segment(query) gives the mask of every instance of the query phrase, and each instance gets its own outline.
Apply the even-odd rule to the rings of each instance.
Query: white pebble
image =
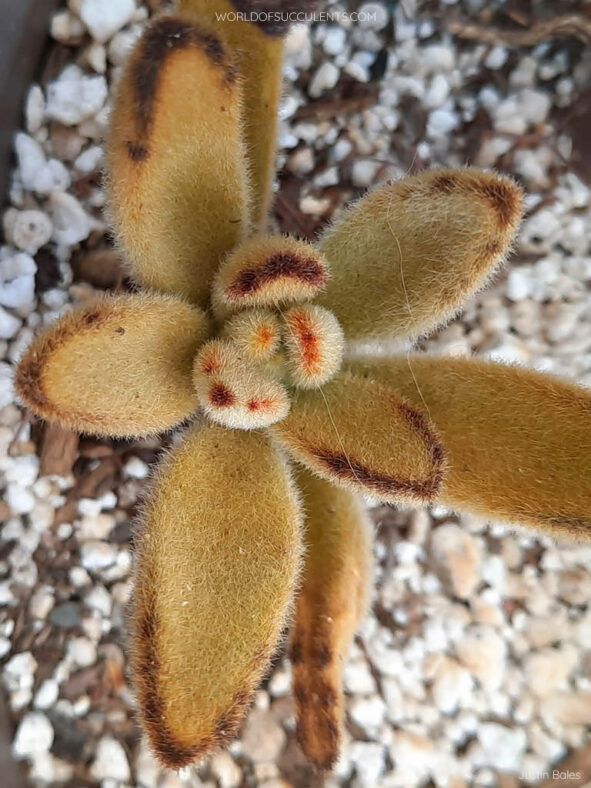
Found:
[[[15,278],[9,282],[4,282],[0,287],[0,305],[7,307],[16,309],[25,307],[33,304],[35,297],[35,282],[34,277],[28,275]]]
[[[97,611],[106,618],[110,616],[112,608],[112,600],[111,596],[105,587],[101,585],[97,585],[85,596],[85,604],[90,608]]]
[[[427,73],[439,73],[443,71],[450,71],[454,66],[454,50],[449,46],[438,44],[434,44],[423,49],[421,53],[421,64]]]
[[[332,26],[327,31],[322,44],[324,51],[328,54],[334,56],[339,54],[344,50],[346,43],[346,33],[343,27],[337,26]]]
[[[34,454],[28,454],[12,458],[10,465],[5,471],[6,479],[9,483],[13,482],[25,487],[30,487],[36,481],[39,471],[39,458]]]
[[[18,253],[4,259],[0,260],[0,281],[10,281],[20,276],[35,275],[37,268],[35,261],[29,254],[23,253]]]
[[[493,628],[483,625],[479,625],[472,628],[457,642],[455,647],[459,659],[476,679],[488,690],[495,691],[499,689],[505,672],[507,656],[507,645]]]
[[[99,742],[96,751],[95,758],[91,766],[90,771],[91,777],[99,782],[103,780],[113,780],[125,783],[129,781],[130,777],[130,769],[126,754],[121,744],[115,739],[110,736],[104,736]]]
[[[65,43],[73,42],[81,37],[84,33],[84,28],[79,18],[68,10],[63,10],[56,13],[51,17],[50,30],[51,36],[56,40]]]
[[[103,74],[106,72],[107,64],[107,52],[105,46],[97,42],[93,42],[84,52],[84,62],[99,74]]]
[[[440,73],[434,76],[424,98],[424,105],[430,109],[435,109],[440,107],[444,104],[448,97],[450,88],[448,81],[444,75]]]
[[[91,173],[100,168],[103,156],[103,150],[101,146],[92,146],[80,154],[77,158],[74,163],[75,168],[81,172],[87,173]]]
[[[55,598],[49,587],[42,587],[35,592],[31,598],[29,605],[29,610],[32,617],[39,619],[45,619],[54,606],[55,602]]]
[[[1,307],[0,308],[0,339],[10,339],[16,335],[21,326],[21,321]],[[0,384],[0,388],[4,388],[7,383],[6,366],[10,372],[10,368],[7,364],[0,367],[0,380],[4,381]],[[0,407],[4,407],[9,402],[3,402]],[[12,377],[12,373],[10,373],[10,381]]]
[[[69,571],[69,578],[70,582],[74,587],[79,588],[91,584],[91,580],[90,576],[86,570],[82,567],[73,566]]]
[[[543,91],[526,88],[519,92],[518,100],[520,113],[533,124],[540,124],[545,122],[552,104],[550,95]]]
[[[389,14],[387,8],[381,3],[373,2],[369,2],[363,4],[358,10],[358,25],[362,28],[379,31],[387,26],[389,19]]]
[[[27,131],[31,134],[36,133],[41,127],[43,122],[45,111],[45,101],[43,92],[39,85],[36,84],[31,86],[27,96],[25,108],[25,114]]]
[[[351,59],[344,68],[344,72],[349,76],[359,82],[365,83],[369,81],[369,72],[367,68],[357,61]]]
[[[91,220],[78,201],[73,195],[62,192],[55,192],[50,196],[49,203],[54,225],[52,239],[60,244],[71,246],[84,240],[88,237],[91,227]]]
[[[95,41],[102,43],[106,42],[132,19],[135,11],[135,0],[82,0],[80,7],[80,17],[88,29]]]
[[[83,637],[78,637],[72,639],[67,646],[67,655],[77,666],[82,668],[91,666],[96,662],[97,656],[96,646],[87,638]]]
[[[380,162],[360,159],[354,162],[352,169],[352,180],[355,186],[365,188],[371,185],[381,165]]]
[[[431,112],[427,124],[427,136],[433,138],[440,137],[444,137],[454,130],[457,126],[459,122],[459,118],[457,112],[447,107],[442,107]]]
[[[137,25],[120,32],[115,35],[110,42],[108,48],[108,57],[111,63],[116,66],[120,66],[124,64],[130,51],[141,33],[142,27]]]
[[[57,700],[59,693],[59,684],[53,679],[47,679],[41,683],[36,693],[33,702],[36,709],[47,709],[52,708]]]
[[[31,652],[22,652],[13,656],[4,666],[4,682],[8,690],[13,692],[20,689],[29,689],[33,686],[34,680],[34,674],[38,665]]]
[[[39,712],[29,712],[22,720],[17,730],[13,745],[13,751],[16,758],[21,759],[38,755],[49,751],[53,742],[54,736],[54,732],[51,724],[45,715]]]
[[[84,568],[90,570],[99,570],[111,566],[117,561],[117,546],[96,540],[92,540],[84,543],[81,547],[81,562]]]
[[[344,664],[343,675],[343,682],[346,690],[352,694],[363,695],[370,695],[376,692],[376,683],[366,662],[358,660],[349,660]]]
[[[483,747],[486,764],[501,772],[518,772],[527,742],[526,733],[522,728],[516,727],[509,728],[492,722],[480,724],[478,732],[478,738]]]
[[[508,56],[508,51],[506,47],[499,45],[492,47],[485,60],[485,66],[492,70],[497,70],[503,68]]]
[[[219,781],[220,788],[238,788],[242,783],[243,774],[241,769],[233,760],[228,752],[221,751],[212,756],[210,763],[210,767],[213,774]]]
[[[370,735],[377,732],[385,717],[387,709],[383,700],[379,696],[375,695],[369,698],[354,698],[350,704],[349,709],[349,714],[352,720]]]
[[[145,479],[149,474],[149,466],[138,457],[131,457],[124,465],[123,469],[126,476],[137,479]]]
[[[309,95],[314,98],[319,97],[322,93],[335,87],[338,81],[340,72],[338,68],[331,62],[324,62],[318,69],[312,78],[308,90]]]
[[[460,704],[469,697],[473,686],[473,681],[469,671],[458,664],[455,660],[444,658],[439,666],[435,675],[432,688],[433,700],[441,712],[448,714],[455,712]]]
[[[530,296],[532,275],[530,269],[526,267],[511,268],[508,275],[507,290],[507,295],[510,300],[517,302],[524,300]]]
[[[46,112],[48,117],[67,126],[73,126],[94,115],[101,109],[108,95],[106,79],[102,76],[86,76],[78,66],[72,65],[64,69],[59,78],[50,84],[47,89],[47,105]]]
[[[12,228],[12,238],[16,246],[20,249],[33,255],[51,239],[53,230],[52,222],[46,214],[38,210],[25,210],[17,213]]]
[[[5,494],[5,500],[11,511],[17,514],[27,514],[31,512],[35,506],[36,500],[32,492],[18,484],[14,483],[7,486]]]
[[[431,539],[431,547],[435,560],[445,569],[451,583],[455,595],[462,599],[467,599],[473,592],[480,580],[480,569],[481,559],[479,547],[474,538],[460,526],[453,524],[444,524],[433,531]]]
[[[47,164],[45,154],[37,141],[23,132],[18,132],[15,137],[15,151],[19,168],[20,177],[24,188],[30,191],[34,191],[45,194],[52,190],[51,174],[47,170]]]
[[[350,747],[350,758],[357,768],[358,784],[364,788],[373,788],[379,784],[379,779],[383,772],[385,767],[385,752],[383,746],[379,744],[371,742],[354,741]]]

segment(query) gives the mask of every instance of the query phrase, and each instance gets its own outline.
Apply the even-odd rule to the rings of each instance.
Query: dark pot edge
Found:
[[[0,195],[0,205],[4,205],[5,196],[14,162],[12,153],[14,134],[22,124],[26,91],[39,72],[42,62],[43,53],[49,42],[48,29],[49,18],[62,0],[0,0],[0,18],[2,22],[0,29],[0,73],[2,81],[0,88]]]

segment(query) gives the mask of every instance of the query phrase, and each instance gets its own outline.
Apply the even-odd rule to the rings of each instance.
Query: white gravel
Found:
[[[52,18],[53,39],[71,47],[71,58],[51,83],[31,86],[25,101],[25,127],[15,137],[16,168],[3,218],[5,242],[0,251],[0,488],[3,492],[0,573],[0,671],[14,725],[13,755],[28,762],[34,785],[53,785],[80,777],[80,748],[84,746],[88,779],[105,788],[139,785],[148,788],[237,787],[246,780],[263,788],[306,788],[313,783],[295,743],[290,666],[281,659],[266,688],[261,690],[239,740],[193,774],[163,775],[132,727],[133,697],[125,675],[126,608],[131,592],[130,514],[147,482],[155,441],[116,448],[117,481],[93,497],[83,495],[68,509],[74,477],[39,477],[38,436],[14,400],[11,369],[37,330],[93,291],[87,282],[74,282],[71,261],[107,232],[99,174],[111,89],[148,13],[145,4],[131,0],[72,0]],[[294,205],[311,224],[378,180],[403,175],[413,164],[462,166],[471,133],[473,162],[510,170],[525,184],[529,209],[508,272],[470,302],[462,316],[424,343],[429,351],[459,356],[474,354],[553,372],[591,385],[591,192],[569,164],[571,141],[556,125],[591,78],[591,58],[573,55],[567,44],[523,50],[461,42],[442,31],[439,18],[455,9],[467,14],[483,4],[472,0],[440,2],[438,15],[419,17],[415,2],[363,4],[358,25],[344,21],[293,27],[286,42],[286,90],[281,111],[278,162],[299,186]],[[381,506],[372,513],[377,523],[375,604],[344,667],[348,727],[342,758],[326,786],[403,788],[498,785],[501,776],[525,774],[529,785],[567,753],[588,743],[591,709],[588,654],[591,650],[591,547],[562,545],[437,508],[430,512],[399,512]],[[347,112],[322,110],[345,86],[349,92],[375,89],[377,98]],[[87,472],[104,462],[104,444],[84,443]],[[388,56],[380,81],[374,77],[385,51]],[[52,264],[55,274],[47,286],[39,285]],[[301,115],[312,100],[319,111]]]

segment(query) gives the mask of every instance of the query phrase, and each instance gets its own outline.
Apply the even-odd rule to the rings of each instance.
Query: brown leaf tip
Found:
[[[160,670],[159,657],[156,647],[157,621],[154,609],[155,603],[153,588],[136,616],[136,650],[132,657],[132,666],[134,682],[137,693],[144,725],[151,745],[158,759],[165,767],[177,770],[189,765],[207,752],[211,745],[208,740],[188,747],[177,742],[165,722],[165,708],[159,690],[159,674]]]
[[[38,415],[46,419],[68,424],[72,419],[67,418],[60,408],[49,399],[45,391],[44,380],[44,369],[55,351],[66,344],[74,335],[99,328],[109,319],[111,311],[107,302],[85,310],[75,310],[61,318],[54,324],[38,335],[22,357],[15,371],[14,386],[17,396]],[[80,414],[80,418],[89,423],[99,424],[100,419],[97,415],[90,419],[89,414]]]
[[[379,495],[385,496],[409,498],[413,500],[428,501],[433,500],[439,492],[443,481],[446,461],[445,451],[436,433],[432,430],[424,416],[409,404],[403,402],[396,404],[399,410],[413,431],[421,440],[429,458],[429,472],[423,479],[399,478],[370,468],[350,455],[324,447],[310,447],[306,449],[324,469],[336,477],[374,491]]]
[[[148,596],[137,617],[136,638],[136,651],[132,656],[133,677],[140,704],[141,715],[151,745],[157,758],[163,766],[174,770],[178,770],[193,764],[213,750],[228,743],[236,734],[252,696],[252,692],[240,690],[235,694],[226,710],[213,725],[211,733],[200,736],[199,741],[191,745],[185,744],[178,740],[167,724],[164,704],[160,692],[160,659],[156,648],[157,620],[154,610],[155,599],[153,593],[148,592]]]
[[[126,141],[126,149],[129,157],[132,161],[136,163],[140,163],[146,161],[148,157],[148,151],[146,147],[140,143],[136,141]]]
[[[311,288],[321,289],[325,286],[327,279],[327,271],[320,264],[316,258],[292,252],[278,252],[265,260],[261,266],[248,268],[240,272],[235,280],[225,290],[225,296],[230,300],[238,301],[245,296],[258,292],[267,285],[280,279],[290,279],[298,281]]]
[[[450,194],[461,185],[461,180],[457,174],[453,172],[443,172],[437,175],[431,182],[431,192],[438,193]]]
[[[339,756],[341,737],[340,727],[341,708],[336,692],[327,679],[321,676],[314,678],[308,675],[300,675],[295,679],[293,691],[296,704],[297,720],[296,734],[298,742],[306,757],[315,768],[324,773],[333,769]]]
[[[243,243],[224,260],[216,276],[213,295],[214,306],[220,309],[220,315],[246,306],[273,307],[305,301],[314,297],[325,287],[329,277],[329,266],[324,256],[312,244],[287,236],[264,236],[253,238]]]
[[[235,403],[235,397],[231,390],[226,386],[220,383],[219,383],[212,386],[209,395],[209,400],[212,405],[217,408],[230,407]]]
[[[516,225],[521,217],[523,196],[522,191],[519,186],[507,177],[484,171],[469,169],[456,171],[450,170],[434,171],[427,187],[432,194],[451,195],[455,193],[466,192],[472,193],[493,210],[497,217],[499,232],[511,231]]]
[[[154,106],[164,63],[174,53],[191,47],[203,51],[213,65],[223,70],[223,80],[228,83],[234,82],[236,77],[235,67],[228,59],[219,37],[212,31],[181,17],[171,16],[163,16],[158,18],[147,27],[134,55],[131,70],[131,79],[134,99],[133,106],[136,130],[139,141],[127,142],[128,155],[135,161],[142,161],[142,155],[148,155],[144,141],[149,133],[153,118]],[[147,152],[142,154],[142,148]]]
[[[251,398],[247,403],[247,407],[249,411],[254,412],[260,411],[271,410],[275,405],[274,401],[270,399],[263,399]]]
[[[500,231],[504,231],[514,227],[521,217],[522,209],[522,194],[520,189],[512,182],[508,179],[504,178],[500,178],[494,179],[490,178],[484,180],[480,188],[480,192],[485,201],[489,204],[496,213]]]

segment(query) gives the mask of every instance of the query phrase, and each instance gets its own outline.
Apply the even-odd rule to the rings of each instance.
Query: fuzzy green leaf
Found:
[[[365,380],[350,374],[341,374],[320,389],[294,392],[290,411],[285,419],[273,425],[271,431],[293,456],[311,470],[324,478],[362,493],[375,495],[382,500],[396,502],[423,502],[431,500],[438,494],[445,472],[445,453],[438,435],[422,409],[403,400],[392,387]]]
[[[211,26],[179,16],[159,16],[147,27],[130,56],[119,82],[111,118],[107,149],[109,199],[119,239],[127,254],[132,274],[141,284],[159,291],[183,296],[203,307],[208,306],[212,278],[223,256],[245,237],[249,230],[249,187],[241,126],[241,87],[233,58]]]
[[[301,589],[297,597],[295,615],[290,634],[290,655],[292,663],[298,739],[307,758],[318,768],[325,770],[333,767],[339,754],[344,714],[342,671],[351,641],[367,610],[372,578],[372,526],[362,504],[354,494],[309,474],[305,469],[297,469],[296,478],[306,514],[304,536],[306,550]]]
[[[264,232],[268,223],[268,214],[272,193],[272,186],[275,164],[276,134],[278,111],[281,94],[281,71],[283,56],[282,30],[274,29],[270,26],[260,25],[236,18],[237,6],[230,0],[177,0],[177,8],[197,19],[202,18],[212,25],[234,53],[241,75],[243,90],[243,121],[246,146],[253,189],[252,200],[252,217],[254,227]],[[266,9],[259,3],[252,3],[252,10],[259,13]],[[233,17],[231,21],[216,16],[230,13]],[[281,10],[269,2],[268,10]],[[246,12],[247,8],[241,4],[240,9]]]
[[[450,466],[438,499],[455,509],[472,512],[493,519],[540,528],[554,535],[582,538],[591,537],[591,391],[550,376],[527,370],[471,359],[448,359],[420,355],[386,361],[377,359],[352,365],[357,373],[385,384],[398,394],[427,409],[442,438]]]
[[[474,169],[459,170],[432,170],[385,185],[372,191],[349,209],[321,238],[319,247],[329,261],[332,275],[326,290],[318,299],[319,303],[334,311],[348,339],[387,338],[415,338],[430,331],[453,316],[469,295],[482,286],[507,253],[521,216],[521,190],[510,179]]]
[[[139,541],[133,616],[132,670],[142,721],[155,754],[166,767],[177,769],[192,763],[234,737],[257,685],[266,670],[285,621],[300,566],[301,544],[299,501],[284,461],[262,433],[235,431],[208,424],[191,431],[184,443],[162,463],[145,510]]]
[[[208,330],[208,322],[203,311],[171,296],[151,295],[103,296],[91,304],[68,313],[38,335],[21,360],[16,372],[15,384],[18,395],[37,415],[78,431],[92,434],[127,437],[153,434],[170,428],[190,415],[197,406],[197,396],[192,384],[193,359]]]

